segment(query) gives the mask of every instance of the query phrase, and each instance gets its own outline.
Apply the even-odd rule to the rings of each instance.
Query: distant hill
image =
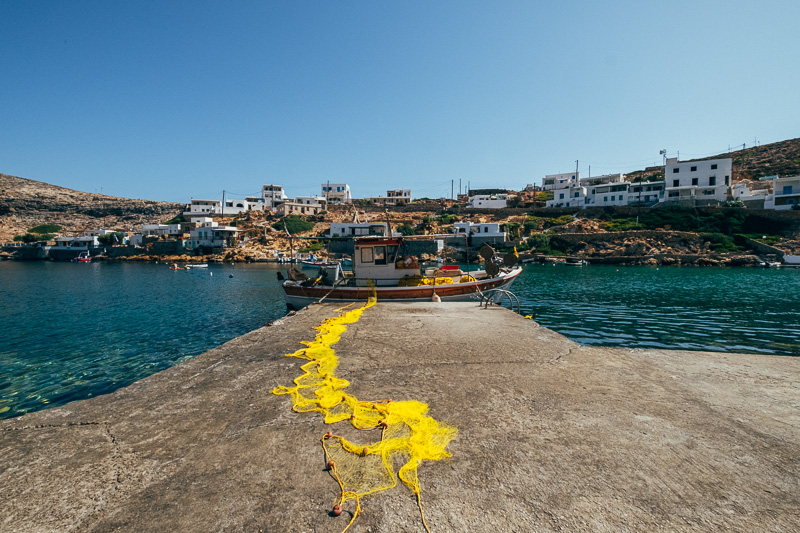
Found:
[[[0,174],[0,242],[11,242],[14,236],[26,233],[30,228],[43,224],[55,224],[63,227],[62,235],[75,235],[87,230],[100,228],[129,231],[132,227],[140,230],[142,224],[159,223],[173,218],[183,211],[184,204],[124,198],[81,192],[29,179]]]

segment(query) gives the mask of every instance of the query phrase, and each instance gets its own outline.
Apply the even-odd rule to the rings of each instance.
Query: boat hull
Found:
[[[428,285],[413,287],[377,287],[373,289],[366,287],[341,287],[333,288],[328,286],[305,287],[287,282],[283,285],[287,306],[294,309],[299,309],[324,298],[324,301],[341,302],[366,301],[374,290],[378,301],[391,301],[395,302],[416,301],[432,301],[434,290],[437,296],[443,301],[471,301],[480,300],[483,292],[493,289],[508,289],[522,270],[519,266],[507,274],[495,278],[473,282],[432,286]]]

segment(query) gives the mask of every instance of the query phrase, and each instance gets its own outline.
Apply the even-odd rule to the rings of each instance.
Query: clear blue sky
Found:
[[[659,149],[684,159],[727,151],[728,146],[779,141],[800,136],[800,1],[770,1],[602,2],[472,1],[150,1],[0,0],[0,172],[80,190],[134,198],[187,202],[191,198],[220,198],[224,188],[232,198],[258,193],[263,183],[283,184],[289,196],[319,194],[322,182],[348,182],[355,197],[383,195],[388,188],[410,188],[415,197],[450,197],[450,180],[477,188],[522,188],[547,174],[572,171],[577,159],[583,176],[630,171],[661,161]]]

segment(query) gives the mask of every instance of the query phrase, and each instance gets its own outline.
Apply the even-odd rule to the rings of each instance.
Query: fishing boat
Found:
[[[187,270],[191,269],[208,268],[208,264],[187,264],[186,267]]]
[[[352,272],[344,272],[339,264],[320,268],[318,277],[313,278],[296,269],[289,269],[287,280],[279,273],[287,305],[291,309],[299,309],[317,301],[346,302],[367,300],[374,290],[378,301],[461,301],[480,300],[487,291],[499,289],[507,290],[522,271],[515,254],[507,254],[499,265],[493,249],[485,244],[480,253],[486,263],[485,270],[463,272],[457,265],[426,268],[423,273],[417,258],[407,253],[402,238],[366,238],[356,241]]]
[[[88,251],[82,251],[77,257],[73,258],[74,263],[75,262],[91,262],[91,257]]]
[[[312,254],[311,253],[307,259],[299,261],[302,265],[302,268],[306,269],[310,269],[324,267],[334,266],[340,263],[339,262],[317,257]]]

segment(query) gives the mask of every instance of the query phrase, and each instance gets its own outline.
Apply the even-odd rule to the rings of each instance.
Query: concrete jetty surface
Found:
[[[582,347],[503,308],[483,309],[472,303],[378,304],[348,328],[335,348],[341,362],[336,375],[351,381],[348,391],[361,399],[418,400],[429,404],[432,418],[459,428],[448,461],[424,462],[420,470],[423,509],[431,531],[800,531],[800,359],[752,355]],[[315,305],[112,394],[0,422],[0,530],[26,532],[103,531],[292,531],[341,532],[348,523],[352,501],[338,518],[328,514],[340,490],[325,468],[320,438],[329,429],[347,435],[346,422],[327,427],[318,413],[293,413],[289,397],[270,394],[274,386],[291,384],[303,361],[285,356],[316,336],[313,328],[336,313],[337,305]],[[414,495],[403,485],[362,499],[362,511],[349,532],[424,532]]]

